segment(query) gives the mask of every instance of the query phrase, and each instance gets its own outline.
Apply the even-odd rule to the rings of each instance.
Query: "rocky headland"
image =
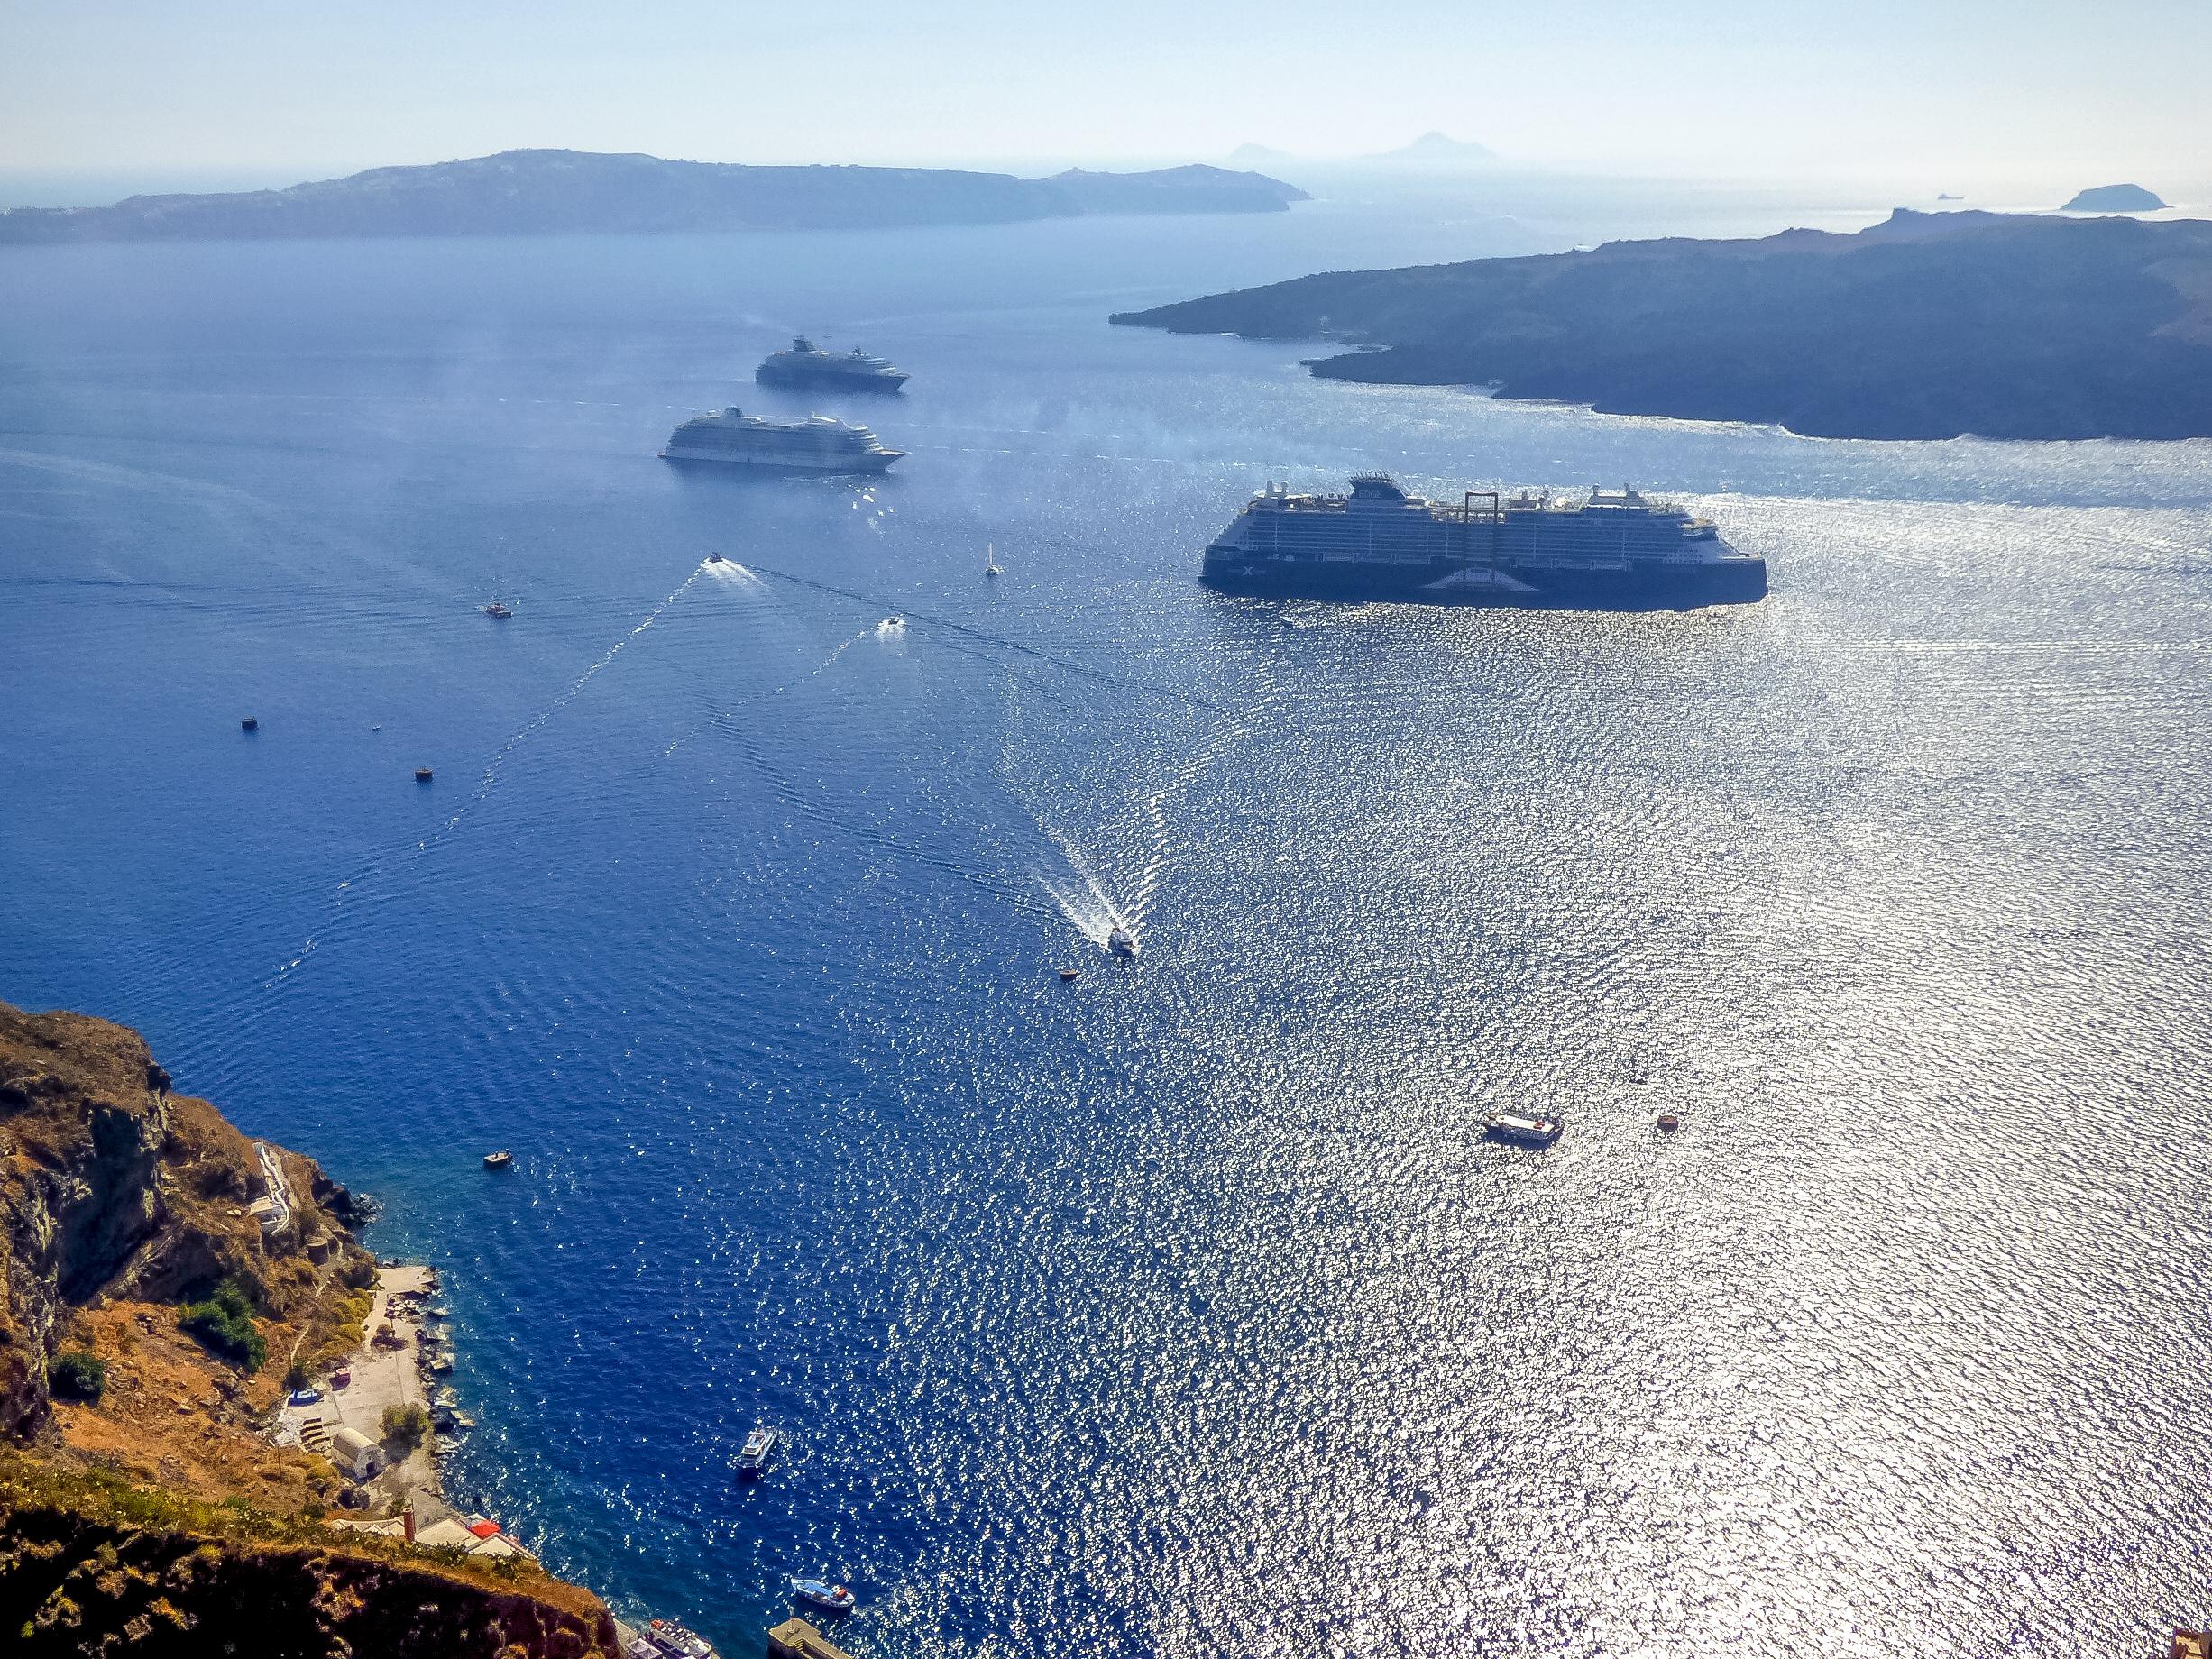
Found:
[[[527,150],[428,165],[381,168],[339,179],[264,191],[134,197],[113,205],[81,208],[19,208],[0,213],[0,243],[611,234],[870,228],[1005,223],[1093,215],[1281,212],[1306,193],[1262,174],[1198,165],[1126,174],[1069,171],[1045,179],[945,170],[853,166],[756,166],[666,160],[647,155]]]
[[[1860,438],[2181,438],[2212,436],[2212,223],[1897,210],[1887,221],[1851,235],[1797,229],[1763,239],[1629,241],[1563,254],[1319,275],[1115,316],[1115,324],[1285,340],[1330,339],[1363,348],[1315,362],[1315,375],[1372,383],[1491,386],[1500,397],[1590,405],[1602,412],[1773,424],[1806,435]]]
[[[579,1659],[616,1651],[613,1624],[599,1599],[522,1560],[482,1560],[335,1526],[342,1480],[324,1458],[271,1439],[288,1375],[358,1350],[375,1265],[353,1235],[361,1206],[307,1158],[243,1137],[209,1103],[179,1095],[136,1032],[73,1013],[31,1014],[0,1004],[0,1627],[24,1655],[254,1654]]]

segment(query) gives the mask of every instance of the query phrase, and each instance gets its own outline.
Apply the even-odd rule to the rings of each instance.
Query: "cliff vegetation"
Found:
[[[613,1627],[597,1599],[528,1564],[445,1554],[329,1524],[342,1481],[322,1458],[269,1439],[289,1371],[312,1372],[360,1346],[375,1265],[353,1235],[363,1206],[308,1159],[247,1141],[207,1102],[178,1095],[136,1032],[71,1013],[31,1014],[0,1003],[0,1637],[23,1654],[204,1654],[578,1659],[613,1650]]]

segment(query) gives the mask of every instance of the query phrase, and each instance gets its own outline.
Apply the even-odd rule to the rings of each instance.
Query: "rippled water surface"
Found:
[[[1513,219],[1324,203],[1278,221],[1097,222],[900,235],[7,251],[0,261],[0,994],[139,1024],[183,1084],[388,1201],[378,1244],[448,1266],[476,1437],[454,1480],[620,1609],[676,1613],[746,1652],[794,1572],[829,1571],[863,1596],[849,1644],[865,1654],[2133,1654],[2212,1607],[2207,1193],[2212,445],[1843,445],[1308,380],[1290,348],[1106,329],[1107,310],[1307,270],[1872,215],[1598,194]],[[1283,606],[1210,597],[1191,581],[1203,541],[1266,479],[1320,486],[1373,466],[1423,490],[1627,480],[1691,497],[1774,569],[1760,608],[1634,617]],[[676,418],[725,401],[796,409],[740,377],[794,327],[885,351],[915,375],[903,400],[858,406],[909,459],[867,486],[673,471],[653,454]],[[1542,1155],[1482,1144],[1479,1114],[1524,1102],[1565,1111],[1568,1134]],[[771,1480],[734,1486],[734,1447],[763,1419],[794,1437]],[[1116,918],[1143,937],[1132,965],[1099,949]]]

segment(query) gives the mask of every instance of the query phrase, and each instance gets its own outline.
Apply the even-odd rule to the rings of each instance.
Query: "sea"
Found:
[[[2135,1654],[2212,1616],[2212,443],[1862,443],[1309,378],[1302,345],[1108,327],[1110,312],[1311,271],[1556,251],[1625,236],[1858,228],[1893,203],[1841,189],[1509,179],[1407,194],[1350,188],[1289,213],[831,234],[5,248],[0,266],[0,996],[135,1025],[185,1089],[382,1202],[373,1247],[445,1269],[472,1435],[447,1484],[629,1618],[678,1617],[736,1655],[788,1612],[794,1573],[850,1584],[862,1605],[837,1638],[863,1657]],[[1632,484],[1684,500],[1771,564],[1764,604],[1652,616],[1227,600],[1194,582],[1203,545],[1270,480],[1320,490],[1374,468],[1418,491]],[[907,457],[880,480],[748,479],[657,459],[676,421],[725,404],[865,419]],[[757,390],[752,365],[796,333],[887,355],[913,376],[892,400]],[[1542,1152],[1484,1141],[1494,1110],[1556,1112],[1566,1132]],[[760,1423],[788,1436],[766,1480],[733,1479],[737,1446]]]

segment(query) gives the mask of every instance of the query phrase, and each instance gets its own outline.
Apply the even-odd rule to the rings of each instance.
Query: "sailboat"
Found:
[[[984,573],[987,578],[996,578],[1002,573],[1000,568],[996,564],[992,544],[987,543],[987,563]]]

